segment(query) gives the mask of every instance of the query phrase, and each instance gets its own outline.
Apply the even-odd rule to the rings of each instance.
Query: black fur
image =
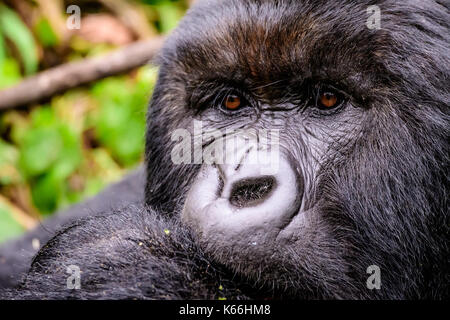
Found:
[[[280,297],[300,298],[407,299],[449,299],[449,215],[448,210],[449,118],[450,14],[446,1],[297,1],[231,0],[227,1],[202,1],[189,13],[166,43],[160,58],[160,73],[148,114],[146,204],[150,209],[131,208],[114,214],[80,221],[58,233],[35,258],[27,278],[19,289],[5,292],[4,296],[11,298],[215,298],[223,295],[231,298]],[[264,255],[229,243],[224,246],[204,242],[179,223],[179,215],[187,192],[198,170],[198,165],[173,165],[170,155],[173,145],[169,135],[176,128],[190,128],[193,118],[208,121],[210,126],[217,128],[246,126],[245,117],[224,120],[197,107],[223,83],[247,88],[261,103],[279,105],[295,101],[297,92],[311,80],[335,84],[351,96],[345,109],[329,117],[310,109],[298,111],[294,122],[281,113],[273,113],[272,119],[287,118],[283,139],[306,176],[304,201],[312,209],[311,226],[302,231],[307,236],[282,245],[275,244]],[[78,264],[83,272],[81,290],[67,290],[65,268],[69,264]],[[367,266],[377,264],[382,269],[382,290],[368,290],[365,285]],[[368,30],[366,7],[375,3],[381,8],[381,30]],[[310,145],[304,136],[321,140],[319,145]],[[272,127],[272,121],[261,122],[257,126]],[[313,158],[310,150],[319,151],[320,159]],[[298,137],[305,128],[309,129],[306,135]]]
[[[118,211],[108,215],[83,218],[62,229],[36,255],[23,285],[26,289],[4,291],[3,298],[40,299],[58,299],[67,298],[90,299],[216,299],[225,297],[239,299],[248,297],[242,292],[246,287],[238,287],[224,270],[205,259],[205,255],[196,245],[189,231],[173,218],[169,220],[151,210],[131,206],[125,211]],[[69,265],[81,266],[81,289],[67,289],[67,279],[70,274],[66,270]],[[47,288],[53,288],[48,291],[44,290],[43,282]]]

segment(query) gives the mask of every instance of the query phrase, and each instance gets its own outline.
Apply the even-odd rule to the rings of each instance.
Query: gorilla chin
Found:
[[[159,58],[159,74],[147,115],[145,200],[139,204],[77,220],[59,231],[36,255],[21,286],[0,293],[5,298],[167,299],[194,298],[361,299],[449,299],[449,220],[448,214],[450,99],[448,87],[450,56],[450,15],[446,1],[379,1],[382,29],[369,29],[367,9],[374,1],[250,0],[209,0],[196,3],[167,40]],[[172,137],[177,130],[187,131],[197,141],[196,124],[200,120],[205,133],[196,146],[224,151],[235,156],[232,161],[220,161],[219,153],[214,153],[210,162],[197,163],[195,154],[183,153],[189,161],[174,163],[172,157],[177,147],[189,150],[192,140],[177,142]],[[272,130],[279,132],[275,162],[253,161],[276,145],[271,142],[248,146],[241,138],[233,145],[224,144],[227,130],[234,132]],[[76,264],[82,271],[81,290],[66,290],[66,268]]]

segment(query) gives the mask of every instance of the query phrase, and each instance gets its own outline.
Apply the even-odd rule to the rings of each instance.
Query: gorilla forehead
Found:
[[[229,1],[202,1],[190,11],[166,45],[164,55],[166,61],[173,62],[192,79],[217,77],[260,85],[282,80],[301,83],[304,79],[312,77],[342,83],[348,87],[364,92],[364,85],[370,86],[376,72],[366,72],[371,69],[380,68],[375,58],[383,42],[384,32],[375,32],[367,28],[367,5],[343,1],[318,5],[317,1],[262,1],[252,0],[246,1],[233,0]]]

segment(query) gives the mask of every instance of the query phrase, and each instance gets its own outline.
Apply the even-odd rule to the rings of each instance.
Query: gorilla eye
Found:
[[[229,94],[227,95],[226,95],[223,101],[223,105],[224,109],[229,110],[235,110],[242,106],[243,104],[243,99],[241,99],[241,97],[235,94]]]
[[[342,101],[343,101],[342,96],[340,93],[333,89],[326,87],[321,88],[319,87],[316,92],[315,99],[316,105],[319,109],[326,110],[330,110],[335,108],[341,105]]]
[[[338,101],[338,99],[336,95],[334,93],[330,92],[322,92],[319,99],[320,105],[321,106],[325,108],[332,108],[336,106]]]

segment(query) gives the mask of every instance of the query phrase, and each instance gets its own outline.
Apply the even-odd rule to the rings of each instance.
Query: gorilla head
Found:
[[[191,227],[202,249],[214,259],[236,272],[265,286],[282,290],[295,297],[436,297],[446,290],[445,276],[448,265],[448,137],[449,20],[448,8],[438,1],[414,1],[398,4],[394,1],[380,1],[381,29],[369,29],[367,25],[369,1],[255,1],[202,1],[192,9],[166,43],[160,58],[160,73],[148,114],[146,200],[148,205],[168,215],[181,215],[183,223]],[[371,264],[380,267],[383,290],[367,290],[367,269]],[[273,172],[251,159],[275,147],[279,150]],[[185,152],[200,146],[203,151],[213,149],[211,162],[197,162],[196,155]],[[249,144],[247,139],[237,138],[229,148],[230,136],[243,137],[239,132],[251,130],[258,144]],[[184,129],[192,134],[193,141],[173,139],[173,132]],[[184,149],[184,163],[174,164],[174,150],[181,145]],[[260,138],[263,131],[277,132],[278,144]],[[219,150],[234,154],[234,161],[217,161]],[[199,123],[206,134],[199,140],[194,126]]]
[[[23,283],[18,289],[0,291],[0,297],[59,299],[63,297],[91,299],[118,298],[271,298],[382,298],[386,299],[449,298],[449,216],[448,212],[449,118],[450,15],[446,1],[378,1],[377,7],[381,12],[380,30],[367,23],[373,1],[263,0],[204,0],[194,6],[167,41],[160,57],[160,73],[148,114],[146,161],[147,173],[145,196],[147,207],[129,205],[120,210],[78,220],[55,235],[37,254]],[[74,264],[81,272],[81,290],[68,290],[66,269]],[[113,196],[100,196],[95,201],[109,202]]]

